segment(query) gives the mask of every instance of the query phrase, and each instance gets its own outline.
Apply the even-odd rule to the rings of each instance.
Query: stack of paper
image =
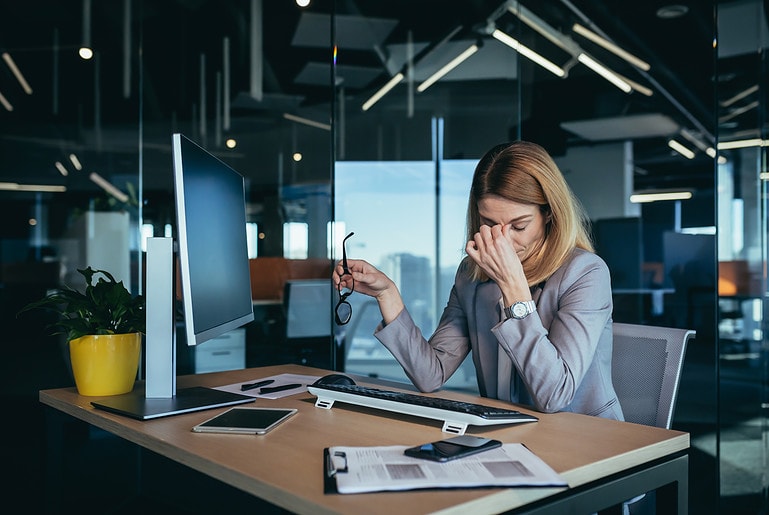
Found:
[[[340,493],[357,493],[390,490],[405,490],[429,488],[437,488],[537,486],[567,486],[566,482],[542,460],[520,443],[507,443],[500,447],[482,453],[443,463],[414,458],[404,455],[404,451],[408,446],[352,447],[337,446],[326,449],[327,480],[336,480],[336,490]]]

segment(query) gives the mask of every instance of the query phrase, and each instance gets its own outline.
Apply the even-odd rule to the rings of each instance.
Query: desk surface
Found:
[[[315,397],[306,392],[275,400],[261,399],[245,406],[294,407],[300,412],[271,432],[263,436],[192,433],[191,427],[225,409],[216,409],[146,421],[139,421],[95,409],[89,403],[96,398],[79,396],[73,387],[39,392],[42,403],[293,512],[313,514],[328,513],[494,513],[515,508],[563,492],[563,488],[470,489],[431,491],[345,495],[323,493],[323,448],[337,445],[354,446],[379,445],[415,445],[449,436],[441,432],[441,422],[338,403],[330,410],[314,407]],[[689,449],[688,433],[626,423],[569,413],[543,414],[534,412],[540,422],[484,428],[469,426],[468,434],[488,436],[506,442],[521,442],[562,475],[571,488]],[[179,388],[194,385],[219,386],[282,373],[324,375],[328,371],[295,365],[269,367],[178,377]],[[477,397],[442,390],[437,396],[474,401]],[[499,400],[483,399],[483,403],[503,405]]]

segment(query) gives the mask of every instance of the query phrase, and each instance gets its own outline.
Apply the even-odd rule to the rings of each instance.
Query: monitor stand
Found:
[[[213,408],[245,403],[254,401],[255,397],[204,387],[176,388],[176,354],[174,320],[174,275],[173,238],[156,237],[147,239],[146,278],[146,378],[143,387],[137,387],[130,393],[108,397],[91,403],[94,407],[141,420],[145,420]]]
[[[118,395],[91,402],[94,407],[140,420],[148,420],[161,417],[256,401],[254,397],[239,394],[205,387],[190,387],[177,390],[175,396],[168,398],[147,398],[143,389],[138,389],[126,394]]]

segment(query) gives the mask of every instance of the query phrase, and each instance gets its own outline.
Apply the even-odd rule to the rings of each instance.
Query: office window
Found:
[[[436,198],[436,167],[433,161],[407,161],[337,162],[335,173],[336,202],[335,209],[337,224],[344,224],[345,230],[338,234],[356,233],[347,243],[347,258],[365,259],[391,277],[399,288],[412,317],[425,335],[429,336],[435,329],[452,285],[456,269],[464,254],[466,204],[475,160],[441,161],[439,180],[440,198]],[[345,370],[408,382],[400,366],[372,334],[381,320],[376,301],[369,297],[355,294],[347,299],[353,306],[352,322],[341,329],[345,345]],[[472,363],[467,361],[446,386],[471,390],[477,389]],[[336,257],[341,259],[341,246]]]
[[[291,259],[307,259],[308,255],[308,224],[301,222],[291,222],[283,224],[284,252],[284,257]]]

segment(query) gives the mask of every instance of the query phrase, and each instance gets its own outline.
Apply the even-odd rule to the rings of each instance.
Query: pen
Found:
[[[265,394],[274,393],[286,390],[297,388],[303,385],[294,383],[293,384],[289,384],[273,387],[261,388],[259,392],[261,394]]]
[[[270,384],[274,382],[274,380],[270,379],[268,380],[258,381],[258,382],[247,384],[243,384],[241,387],[241,391],[246,391],[265,386]]]

